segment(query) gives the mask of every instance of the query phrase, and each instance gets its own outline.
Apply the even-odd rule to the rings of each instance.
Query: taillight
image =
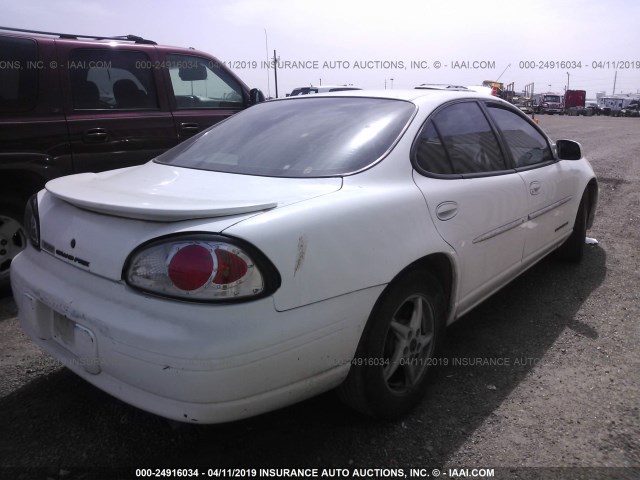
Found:
[[[26,235],[33,247],[39,250],[40,248],[40,227],[38,203],[37,194],[33,194],[30,198],[27,203],[24,215],[24,227]]]
[[[276,269],[255,247],[239,240],[226,237],[202,234],[202,235],[179,236],[162,239],[143,246],[131,255],[124,272],[124,278],[130,286],[153,293],[173,297],[203,301],[212,300],[232,300],[249,299],[266,295],[274,291],[279,285],[280,279]]]

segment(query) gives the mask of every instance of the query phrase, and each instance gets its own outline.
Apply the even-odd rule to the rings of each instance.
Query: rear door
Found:
[[[173,119],[178,141],[182,141],[202,131],[224,119],[244,109],[248,103],[248,94],[246,87],[221,63],[212,57],[207,57],[189,53],[175,52],[160,52],[162,65],[166,66],[164,70],[165,82],[168,86],[169,100],[173,114]]]
[[[458,301],[460,305],[458,313],[463,313],[512,277],[520,269],[525,237],[524,225],[528,209],[527,197],[522,179],[509,165],[483,110],[476,101],[465,101],[447,105],[428,120],[415,142],[412,155],[415,169],[414,180],[426,199],[431,217],[439,233],[457,253],[459,268]]]
[[[162,77],[157,65],[154,47],[131,44],[119,44],[115,47],[95,42],[88,42],[82,47],[75,42],[58,41],[59,62],[67,68],[61,69],[66,95],[66,114],[70,137],[74,172],[101,171],[141,164],[151,159],[177,143],[173,121],[166,98],[162,94]]]
[[[1,35],[0,40],[0,112],[0,198],[10,197],[21,201],[43,185],[45,181],[60,175],[71,173],[71,157],[60,89],[58,70],[55,64],[55,47],[52,39],[37,39]]]

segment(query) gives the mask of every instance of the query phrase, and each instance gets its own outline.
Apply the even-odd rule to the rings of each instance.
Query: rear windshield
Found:
[[[337,98],[313,97],[262,103],[239,113],[158,157],[155,161],[159,163],[189,168],[221,172],[282,177],[317,177],[342,175],[358,171],[376,162],[392,147],[411,118],[415,109],[412,103],[398,100],[342,97]]]

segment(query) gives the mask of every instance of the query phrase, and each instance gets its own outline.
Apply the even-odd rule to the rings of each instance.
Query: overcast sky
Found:
[[[590,99],[600,90],[612,94],[617,70],[616,93],[640,93],[640,3],[636,0],[493,0],[422,1],[414,0],[363,1],[339,0],[305,1],[283,0],[183,0],[179,2],[140,0],[9,0],[0,0],[1,26],[70,33],[110,36],[136,34],[163,44],[190,47],[211,53],[223,61],[232,63],[233,69],[248,85],[275,95],[274,73],[265,63],[275,49],[283,68],[278,70],[278,92],[281,97],[295,87],[313,84],[352,84],[366,88],[411,88],[422,83],[481,84],[483,80],[499,80],[506,84],[514,82],[516,90],[522,90],[525,84],[535,83],[535,91],[563,92],[569,80],[570,89],[585,89]]]

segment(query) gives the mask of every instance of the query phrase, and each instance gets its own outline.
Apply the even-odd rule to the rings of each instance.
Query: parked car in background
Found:
[[[621,110],[621,115],[627,117],[639,117],[640,115],[640,104],[636,103],[632,103],[627,106]]]
[[[282,407],[337,387],[343,401],[364,413],[382,418],[399,418],[416,405],[427,391],[427,375],[446,327],[548,254],[577,262],[582,258],[586,232],[593,222],[598,196],[597,180],[578,143],[568,140],[551,141],[533,121],[508,102],[469,90],[424,89],[403,91],[356,91],[293,97],[259,104],[184,142],[145,165],[101,173],[85,173],[52,180],[28,202],[26,218],[29,246],[14,259],[11,280],[22,329],[41,347],[87,381],[130,404],[165,417],[186,422],[213,423],[239,419]]]
[[[524,113],[528,115],[535,113],[534,109],[530,102],[524,102],[516,105],[517,109],[518,108]]]
[[[355,90],[362,90],[358,87],[356,87],[345,85],[319,85],[321,86],[316,86],[300,87],[296,88],[289,94],[286,96],[293,96],[313,94]]]
[[[579,115],[587,116],[591,116],[600,115],[602,114],[601,110],[598,105],[597,102],[591,101],[586,101],[585,104],[584,108],[579,110]]]
[[[26,236],[22,227],[23,214],[27,199],[53,178],[73,173],[102,171],[143,163],[199,132],[261,100],[264,96],[257,90],[250,90],[237,76],[211,55],[191,49],[161,46],[152,41],[135,36],[104,38],[0,28],[0,59],[4,65],[0,72],[0,283],[8,280],[11,261],[26,245]]]

